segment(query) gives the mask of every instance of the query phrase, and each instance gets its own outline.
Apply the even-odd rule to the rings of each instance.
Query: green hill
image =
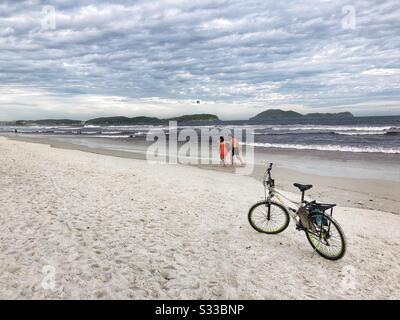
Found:
[[[169,121],[218,121],[219,119],[216,115],[210,114],[194,114],[192,115],[186,115],[178,117],[167,119]]]
[[[161,122],[161,120],[157,118],[153,117],[143,117],[145,116],[135,117],[131,118],[122,116],[117,116],[113,117],[104,117],[92,119],[85,122],[86,125],[125,125],[146,124],[150,124],[157,123]]]
[[[311,113],[304,115],[294,111],[286,111],[278,109],[271,109],[260,113],[253,117],[248,120],[252,121],[256,121],[279,120],[300,120],[305,119],[303,120],[314,119],[338,119],[351,118],[354,116],[350,112],[332,113]]]
[[[32,126],[36,125],[47,126],[71,126],[83,124],[81,120],[60,119],[44,119],[42,120],[21,120],[15,121],[15,125],[20,126]]]
[[[271,109],[260,113],[253,117],[248,120],[255,121],[269,120],[280,119],[293,119],[302,118],[303,116],[302,114],[292,111],[285,111],[278,109]]]
[[[337,119],[352,118],[354,117],[352,113],[348,112],[342,112],[338,113],[310,113],[305,115],[306,118],[309,119],[323,119],[332,118]]]
[[[85,122],[86,125],[125,125],[148,124],[153,124],[164,123],[168,121],[188,121],[186,122],[195,121],[215,121],[219,120],[216,115],[208,114],[195,114],[193,115],[187,115],[166,119],[161,119],[154,117],[143,117],[145,116],[135,117],[131,118],[122,116],[108,117],[104,117],[92,119]]]

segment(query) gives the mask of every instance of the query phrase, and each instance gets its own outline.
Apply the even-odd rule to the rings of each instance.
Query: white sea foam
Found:
[[[109,135],[103,134],[101,135],[94,135],[91,137],[96,138],[130,138],[130,135]],[[132,136],[134,136],[133,134]]]
[[[283,130],[298,131],[296,130],[312,131],[316,130],[321,131],[336,131],[334,132],[341,131],[384,131],[388,130],[392,128],[391,126],[337,126],[333,126],[311,125],[313,126],[307,125],[302,126],[298,125],[300,126],[284,126],[276,127],[272,128],[272,130],[276,130],[278,131]]]
[[[400,148],[375,147],[355,147],[351,146],[329,145],[312,145],[290,144],[282,144],[260,143],[250,143],[246,145],[249,145],[257,147],[274,148],[286,149],[309,150],[334,151],[346,152],[363,153],[377,153],[396,154],[400,154]]]
[[[356,135],[354,136],[361,135],[384,135],[388,132],[386,131],[363,131],[353,132],[341,131],[343,132],[338,131],[333,133],[340,135]]]

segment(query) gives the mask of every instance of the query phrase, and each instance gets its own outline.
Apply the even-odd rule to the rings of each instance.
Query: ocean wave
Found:
[[[55,132],[52,130],[30,130],[22,129],[18,129],[18,133],[36,134],[45,134],[43,133],[50,134]]]
[[[353,136],[364,135],[375,135],[396,134],[400,133],[400,128],[398,127],[385,126],[379,127],[361,127],[327,126],[298,126],[294,127],[284,126],[286,127],[270,128],[265,128],[268,130],[264,131],[254,132],[253,135],[264,135],[268,136],[273,135],[292,135],[304,134],[308,135],[313,134],[313,135],[320,134],[332,134]]]
[[[100,135],[94,135],[90,137],[95,138],[116,138],[114,139],[121,138],[130,138],[134,136],[135,135],[110,135],[102,134]]]
[[[100,133],[103,134],[111,134],[109,135],[116,134],[120,134],[123,132],[119,131],[104,131]]]
[[[398,132],[382,131],[358,131],[354,132],[346,131],[317,131],[311,130],[313,131],[301,131],[279,132],[259,132],[251,133],[254,135],[263,136],[271,136],[292,135],[297,135],[301,134],[310,135],[343,135],[352,136],[373,135],[378,135],[395,134]]]
[[[366,147],[341,146],[339,145],[312,145],[290,144],[282,144],[260,143],[249,143],[245,145],[248,145],[257,147],[274,148],[286,149],[309,150],[332,151],[348,152],[359,153],[375,153],[396,154],[400,154],[400,148],[371,147],[366,146]]]
[[[349,132],[341,131],[343,132],[338,131],[340,132],[334,132],[334,134],[343,135],[355,136],[366,135],[385,135],[389,133],[385,131],[368,131],[362,132],[364,131],[353,132]]]
[[[398,131],[390,131],[386,132],[386,135],[400,135],[400,130]]]
[[[144,136],[148,134],[150,132],[146,131],[138,131],[140,132],[136,132],[135,131],[134,136]]]
[[[251,134],[256,135],[264,135],[271,136],[290,135],[306,134],[310,135],[327,134],[335,134],[335,132],[333,131],[314,131],[310,132],[304,131],[298,131],[274,132],[269,131],[265,132],[255,132]]]
[[[364,132],[371,131],[387,131],[394,128],[395,127],[389,126],[331,126],[315,125],[309,126],[311,125],[306,125],[302,126],[287,126],[275,127],[271,129],[273,130],[280,131],[284,130],[293,131],[332,131],[336,132],[341,131],[366,131]]]

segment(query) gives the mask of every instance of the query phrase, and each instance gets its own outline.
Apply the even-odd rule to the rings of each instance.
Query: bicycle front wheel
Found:
[[[268,201],[263,201],[256,204],[250,208],[248,215],[248,219],[251,226],[256,230],[263,233],[270,234],[276,234],[281,232],[285,230],[289,223],[289,215],[287,211],[283,206],[278,203],[274,202],[270,202],[270,210],[268,211]]]
[[[328,215],[324,214],[318,214],[314,215],[309,215],[314,227],[313,230],[305,230],[307,238],[309,242],[316,252],[321,256],[327,259],[332,260],[337,260],[341,258],[345,255],[346,249],[346,242],[345,238],[344,233],[339,224],[332,218]]]

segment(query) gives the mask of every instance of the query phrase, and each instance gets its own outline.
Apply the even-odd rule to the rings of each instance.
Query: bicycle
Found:
[[[273,164],[271,162],[264,175],[263,181],[265,192],[265,200],[258,202],[251,207],[248,214],[248,219],[251,226],[259,232],[270,234],[277,234],[284,231],[288,227],[290,220],[289,215],[296,224],[296,230],[305,232],[308,240],[314,251],[313,256],[316,252],[321,256],[330,260],[337,260],[343,257],[346,251],[346,242],[344,234],[341,227],[333,218],[333,208],[337,205],[318,203],[314,200],[309,202],[304,199],[305,192],[314,186],[295,183],[294,184],[301,192],[301,202],[296,202],[291,200],[276,189],[274,180],[271,176],[271,172]],[[286,206],[281,197],[282,197],[295,206]],[[326,213],[329,209],[331,213]]]

